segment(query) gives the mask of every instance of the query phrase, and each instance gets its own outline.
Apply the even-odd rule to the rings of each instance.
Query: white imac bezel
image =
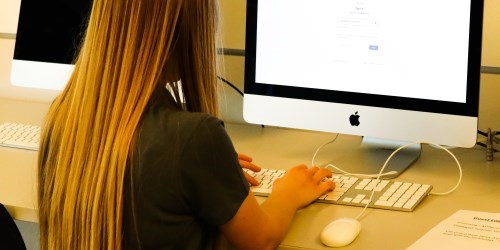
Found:
[[[22,60],[14,59],[12,63],[11,76],[11,84],[15,86],[22,87],[42,89],[61,91],[66,85],[74,69],[74,65],[70,64],[53,63]]]
[[[426,142],[444,145],[452,145],[458,147],[473,147],[476,143],[478,117],[440,114],[425,112],[374,107],[357,105],[306,100],[249,94],[245,94],[244,101],[244,120],[250,123],[309,130],[348,134],[353,135],[387,139],[396,141],[417,142]],[[351,116],[359,115],[359,126],[351,125]],[[338,117],[340,120],[325,120],[324,117]],[[422,130],[429,130],[433,131],[422,135]],[[310,122],[312,121],[323,121],[321,122]]]

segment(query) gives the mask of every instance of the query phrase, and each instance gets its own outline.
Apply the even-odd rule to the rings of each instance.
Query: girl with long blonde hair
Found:
[[[282,239],[296,210],[302,208],[333,187],[333,183],[320,181],[330,173],[315,167],[298,166],[291,168],[276,185],[272,194],[262,205],[258,204],[249,188],[249,183],[256,182],[242,172],[242,167],[258,170],[249,157],[236,153],[217,115],[216,52],[218,13],[218,0],[94,0],[85,35],[75,65],[75,69],[66,87],[50,108],[43,130],[39,154],[38,193],[41,249],[213,249],[221,235],[237,248],[268,249],[276,247]]]

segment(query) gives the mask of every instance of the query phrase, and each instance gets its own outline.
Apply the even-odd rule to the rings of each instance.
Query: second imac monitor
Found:
[[[11,82],[14,86],[61,91],[65,86],[74,68],[73,61],[83,36],[86,25],[86,18],[88,15],[92,1],[88,0],[56,1],[48,1],[22,0],[20,8],[18,27],[16,38],[15,49],[11,73]]]
[[[247,9],[244,115],[246,122],[303,129],[334,132],[407,142],[429,142],[437,144],[462,147],[471,147],[476,144],[482,33],[483,0],[422,0],[400,1],[374,0],[276,0],[268,1],[248,0]]]

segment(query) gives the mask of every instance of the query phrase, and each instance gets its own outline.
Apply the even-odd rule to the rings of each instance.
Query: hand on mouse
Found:
[[[240,166],[243,168],[251,170],[254,172],[258,172],[262,169],[252,163],[252,158],[246,155],[238,153],[238,158]],[[258,186],[259,184],[259,182],[254,178],[247,173],[248,172],[243,171],[245,177],[251,186]]]
[[[272,195],[281,196],[288,202],[292,202],[296,207],[298,209],[305,207],[329,190],[334,190],[334,184],[331,180],[322,181],[326,177],[331,177],[332,173],[328,170],[324,168],[312,167],[309,168],[302,164],[288,170],[284,176],[274,182]]]

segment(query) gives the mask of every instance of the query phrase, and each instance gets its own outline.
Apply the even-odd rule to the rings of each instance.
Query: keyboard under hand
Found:
[[[40,126],[28,125],[24,124],[12,123],[4,123],[0,125],[0,146],[25,149],[37,151],[39,148],[40,130],[41,130]]]
[[[395,180],[381,180],[334,174],[331,179],[335,184],[334,190],[325,194],[316,200],[318,202],[365,207],[364,206],[369,203],[368,207],[401,211],[413,211],[428,194],[432,190],[432,185],[397,181]],[[245,169],[245,171],[259,181],[261,185],[250,187],[254,194],[258,196],[268,196],[272,190],[272,185],[275,180],[282,177],[285,173],[285,170],[262,169],[258,173]],[[373,202],[370,202],[370,197],[373,189],[375,191],[372,198]]]

